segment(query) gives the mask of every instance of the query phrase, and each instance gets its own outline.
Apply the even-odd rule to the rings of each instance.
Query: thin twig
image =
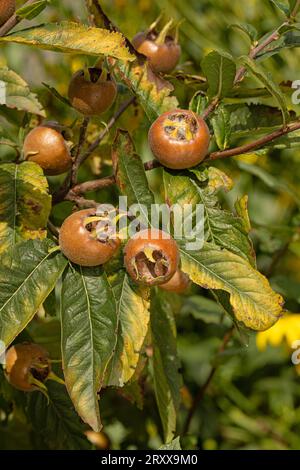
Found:
[[[132,97],[126,101],[122,104],[108,123],[104,130],[100,134],[96,140],[89,146],[86,152],[78,156],[76,160],[76,166],[80,167],[80,166],[93,152],[99,145],[103,139],[108,133],[109,131],[115,124],[119,118],[126,110],[129,106],[135,102],[135,97]],[[53,200],[54,204],[61,202],[66,196],[69,192],[71,183],[71,172],[69,172],[62,185],[53,195]],[[78,194],[78,190],[74,192]],[[72,190],[75,188],[71,188],[71,192]]]
[[[76,184],[77,180],[77,177],[80,164],[79,162],[80,158],[80,154],[85,141],[87,130],[88,125],[90,120],[88,117],[85,117],[80,128],[79,139],[78,143],[74,157],[74,162],[72,168],[71,179],[71,183],[72,185]]]
[[[194,399],[192,405],[190,409],[184,426],[183,435],[187,434],[193,417],[196,410],[199,404],[206,392],[218,368],[217,364],[212,367],[210,372],[205,382],[199,390]],[[217,357],[224,352],[233,334],[234,330],[234,326],[232,326],[225,334],[221,345],[217,352],[216,357]]]
[[[296,16],[300,7],[300,0],[297,0],[297,1],[293,10],[290,15],[290,17],[293,21]]]
[[[235,148],[229,149],[223,151],[219,151],[213,152],[206,157],[205,162],[220,159],[222,159],[246,153],[257,149],[285,135],[300,129],[300,121],[299,121],[288,124],[287,126],[283,126],[277,130],[268,135],[262,137],[252,142]]]
[[[100,134],[96,140],[91,144],[85,153],[81,155],[78,159],[78,165],[80,166],[93,152],[99,145],[103,139],[109,132],[119,118],[128,107],[132,104],[133,104],[136,98],[133,96],[121,105],[114,115],[110,120],[105,128]]]
[[[17,16],[18,15],[14,14],[1,26],[0,31],[0,37],[4,36],[12,29],[21,21],[22,21],[22,18]],[[24,7],[34,3],[37,0],[28,0],[24,5]]]

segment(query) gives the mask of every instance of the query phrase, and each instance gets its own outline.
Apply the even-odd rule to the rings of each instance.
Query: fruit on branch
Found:
[[[117,86],[115,82],[107,72],[99,68],[89,68],[86,73],[82,70],[80,70],[74,74],[70,81],[68,93],[69,99],[73,107],[85,116],[95,116],[105,112],[112,106],[117,94]]]
[[[183,273],[180,269],[177,269],[176,273],[174,275],[167,283],[163,284],[160,285],[160,288],[166,291],[172,292],[180,294],[186,291],[189,287],[191,283],[189,278],[187,274]]]
[[[51,365],[48,352],[42,347],[36,344],[30,343],[23,343],[11,346],[6,352],[5,363],[5,375],[9,383],[14,387],[19,390],[27,392],[33,391],[39,389],[39,384],[42,386],[48,377],[51,371]]]
[[[156,30],[155,26],[144,32],[140,32],[135,35],[132,41],[132,43],[136,50],[147,57],[153,71],[157,73],[161,72],[164,73],[169,73],[175,68],[179,60],[181,52],[181,48],[175,36],[175,38],[168,34],[170,28],[172,24],[172,21],[165,26],[159,34]]]
[[[14,13],[16,9],[16,4],[15,0],[1,0],[0,3],[0,26],[2,26]]]
[[[96,209],[86,209],[74,213],[68,217],[62,224],[59,234],[59,244],[62,251],[67,258],[74,263],[83,266],[97,266],[106,263],[116,252],[120,244],[120,240],[114,235],[108,232],[106,236],[104,231],[104,236],[97,236],[97,226],[100,219],[96,213]],[[110,224],[108,219],[103,221],[107,228]]]
[[[150,147],[154,155],[160,162],[163,166],[172,169],[183,169],[190,168],[200,163],[207,155],[210,142],[210,135],[209,130],[204,120],[192,111],[177,109],[176,110],[168,111],[162,114],[152,125],[149,131],[148,138]]]
[[[168,234],[156,229],[147,229],[135,234],[127,243],[124,250],[124,261],[126,269],[131,278],[137,283],[149,286],[159,285],[167,282],[175,273],[178,267],[179,261],[179,251],[175,240]]]
[[[61,133],[51,127],[41,125],[29,132],[25,139],[23,147],[23,152],[25,160],[34,162],[40,165],[46,175],[58,175],[64,173],[71,167],[72,161],[69,148]]]

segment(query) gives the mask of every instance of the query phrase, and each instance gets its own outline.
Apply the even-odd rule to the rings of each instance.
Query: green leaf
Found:
[[[179,107],[178,101],[176,97],[171,95],[173,91],[173,87],[170,83],[154,73],[149,66],[147,62],[144,64],[139,64],[138,61],[130,62],[110,60],[112,70],[117,80],[123,82],[136,95],[148,118],[151,122],[164,112],[175,109]]]
[[[40,306],[51,292],[66,266],[66,259],[58,252],[51,251],[56,246],[49,240],[31,240],[19,244],[3,254],[0,259],[0,339],[8,346],[26,326],[33,317]]]
[[[208,95],[212,98],[222,98],[228,95],[228,94],[232,89],[236,73],[236,66],[232,59],[229,56],[222,52],[213,51],[203,58],[201,66],[204,73],[207,78],[209,86]]]
[[[219,149],[224,150],[230,146],[231,126],[231,117],[226,107],[224,106],[220,106],[217,111],[212,118],[211,121],[213,127],[214,133],[215,138]]]
[[[10,70],[6,67],[0,69],[0,105],[4,105],[10,108],[35,114],[45,117],[46,115],[42,106],[39,102],[35,94],[31,92],[27,83],[17,74],[14,71]]]
[[[272,290],[267,279],[257,271],[243,258],[225,249],[221,249],[210,243],[205,243],[202,249],[198,252],[187,251],[183,246],[180,250],[181,254],[182,270],[187,273],[193,282],[207,289],[222,290],[230,294],[230,301],[236,320],[244,326],[252,330],[261,331],[268,329],[279,319],[282,314],[283,298]]]
[[[176,326],[169,302],[163,292],[157,292],[153,297],[151,305],[151,325],[153,348],[153,377],[155,394],[164,432],[165,442],[169,442],[174,436],[176,429],[176,416],[180,401],[180,397],[181,377],[179,373],[180,364],[177,356],[176,335]]]
[[[140,358],[141,352],[148,330],[148,324],[150,319],[150,315],[149,311],[150,307],[148,289],[141,289],[131,283],[127,275],[124,271],[119,271],[116,275],[113,281],[113,287],[114,295],[117,300],[117,306],[119,322],[118,325],[117,342],[114,353],[107,370],[105,382],[107,386],[114,386],[123,387],[125,383],[131,380],[137,368]]]
[[[25,5],[17,10],[16,13],[17,17],[24,19],[31,20],[33,19],[41,13],[46,7],[49,2],[48,0],[40,0],[28,5]]]
[[[252,42],[255,42],[256,41],[258,36],[258,32],[256,28],[252,25],[247,23],[237,23],[230,25],[231,28],[235,28],[245,33],[249,38]]]
[[[279,9],[287,16],[289,15],[289,10],[288,6],[284,3],[278,0],[269,0]]]
[[[217,193],[222,189],[229,190],[232,184],[229,178],[221,171],[213,167],[210,167],[204,171],[194,170],[193,173],[197,178],[185,176],[174,175],[164,169],[163,176],[165,191],[165,198],[171,205],[178,204],[183,207],[186,204],[192,204],[195,209],[197,205],[203,205],[204,211],[204,218],[205,239],[230,251],[239,255],[248,260],[251,264],[255,264],[254,254],[252,245],[245,230],[243,221],[237,216],[228,211],[222,210],[218,202]]]
[[[164,445],[159,448],[159,450],[164,450],[168,451],[177,450],[182,450],[180,443],[180,438],[179,436],[177,437],[167,444]]]
[[[199,115],[201,115],[203,113],[207,106],[207,97],[203,95],[204,94],[200,91],[197,91],[193,96],[189,104],[189,109]]]
[[[291,15],[294,11],[297,4],[297,0],[288,0],[289,6],[289,12]],[[299,3],[295,12],[297,14],[298,10],[299,12],[300,5]]]
[[[84,434],[86,428],[81,421],[74,409],[65,387],[52,381],[46,382],[49,399],[49,403],[45,396],[40,392],[36,392],[28,394],[28,402],[27,411],[34,430],[42,439],[47,447],[52,450],[79,450],[90,449],[91,447]]]
[[[113,32],[103,29],[93,27],[89,27],[79,23],[64,21],[66,22],[42,25],[14,32],[4,37],[0,38],[0,42],[9,43],[15,43],[35,46],[39,48],[58,52],[84,54],[96,56],[101,55],[109,56],[126,61],[130,61],[135,60],[135,56],[130,53],[124,43],[124,38],[121,33]]]
[[[18,165],[13,163],[0,165],[0,253],[10,248],[16,243],[25,239],[45,238],[47,234],[46,226],[51,209],[51,197],[48,190],[48,183],[41,168],[36,164],[32,162],[25,162]]]
[[[277,101],[282,113],[283,122],[284,126],[290,119],[286,101],[285,97],[281,91],[279,85],[275,84],[270,76],[270,74],[266,74],[262,68],[252,59],[249,57],[243,56],[241,59],[241,63],[265,86],[270,93]]]
[[[262,129],[262,132],[265,132],[265,128],[277,127],[282,125],[282,114],[280,109],[276,107],[259,104],[247,104],[243,103],[243,104],[226,105],[226,109],[230,115],[232,132],[234,132],[257,129]],[[291,117],[295,117],[291,112]]]
[[[296,203],[300,207],[300,194],[294,189],[285,181],[281,178],[278,175],[274,176],[261,167],[254,165],[247,164],[241,161],[237,161],[239,168],[257,177],[262,181],[270,188],[276,191],[279,191],[283,193],[287,193]]]
[[[117,184],[122,194],[128,197],[128,206],[135,204],[139,204],[141,213],[140,216],[147,225],[151,211],[151,205],[154,204],[154,197],[149,188],[145,170],[142,160],[135,152],[134,145],[127,131],[118,130],[113,146],[112,153],[112,158]]]
[[[287,33],[282,35],[279,39],[273,42],[262,51],[257,57],[259,59],[266,59],[280,52],[284,49],[296,48],[300,47],[300,38],[299,34],[296,34],[292,31],[288,31]],[[291,24],[290,29],[295,28],[299,28],[296,26]]]
[[[70,266],[63,278],[61,294],[62,349],[63,367],[66,386],[76,410],[84,422],[88,423],[95,431],[100,431],[101,427],[98,399],[98,393],[103,383],[105,372],[113,354],[117,340],[118,314],[114,295],[106,275],[101,267],[93,268],[74,267]]]

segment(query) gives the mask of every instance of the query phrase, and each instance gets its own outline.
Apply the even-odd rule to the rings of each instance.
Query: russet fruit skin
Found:
[[[189,288],[190,284],[190,280],[188,276],[179,269],[178,269],[175,274],[167,283],[163,284],[160,285],[160,288],[164,290],[169,292],[173,292],[179,294],[183,293]]]
[[[96,209],[86,209],[74,213],[67,218],[63,223],[60,229],[59,238],[59,244],[62,251],[67,258],[72,262],[79,265],[89,267],[101,265],[107,262],[115,253],[119,247],[120,243],[120,239],[110,239],[107,241],[100,241],[93,237],[89,230],[85,227],[84,223],[87,218],[96,215]]]
[[[25,160],[34,162],[40,165],[46,175],[58,175],[64,173],[71,167],[72,161],[69,149],[61,133],[51,127],[39,126],[29,132],[24,141],[23,150]]]
[[[155,157],[164,166],[171,169],[185,169],[190,168],[200,163],[204,159],[208,152],[210,141],[210,135],[209,130],[204,120],[192,111],[177,109],[172,111],[168,111],[164,113],[156,119],[150,128],[148,136],[149,145]]]
[[[1,0],[0,3],[0,26],[2,26],[14,13],[16,9],[16,4],[15,0]]]
[[[69,85],[68,96],[72,106],[85,116],[96,116],[108,110],[115,100],[117,93],[117,86],[114,80],[107,78],[102,80],[101,78],[95,82],[87,80],[84,75],[84,71],[80,70],[73,75]],[[100,75],[101,70],[96,69],[89,69],[91,77],[98,71]],[[96,77],[97,79],[97,72]]]
[[[30,392],[38,389],[38,387],[34,384],[30,382],[30,377],[33,377],[43,383],[47,378],[51,370],[51,366],[48,352],[42,347],[36,344],[28,343],[12,345],[6,352],[5,374],[8,381],[12,386],[21,391]]]
[[[163,232],[156,229],[146,229],[134,235],[127,243],[124,250],[124,262],[127,272],[134,281],[140,284],[150,286],[159,285],[167,282],[175,273],[178,267],[179,261],[179,251],[176,242],[169,234],[167,238],[163,238]]]
[[[180,45],[175,42],[172,38],[167,36],[163,44],[157,44],[153,38],[150,36],[154,33],[140,32],[133,38],[132,43],[136,50],[147,57],[151,66],[152,70],[157,73],[168,73],[172,71],[176,66],[180,58],[181,53],[181,49]]]

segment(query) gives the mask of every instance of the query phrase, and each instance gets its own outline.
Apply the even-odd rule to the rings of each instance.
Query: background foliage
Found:
[[[141,344],[149,322],[155,334],[154,354],[146,348],[142,356],[136,358],[133,345],[129,344],[125,358],[135,362],[135,375],[150,356],[139,385],[132,377],[124,376],[123,364],[112,362],[101,395],[101,419],[105,429],[98,437],[102,448],[122,449],[157,448],[173,438],[177,408],[177,431],[184,449],[300,449],[300,390],[297,369],[291,362],[291,344],[300,337],[300,279],[299,200],[300,165],[299,133],[292,133],[289,141],[282,139],[273,148],[214,162],[215,173],[209,174],[210,188],[200,191],[215,222],[212,234],[226,249],[236,239],[234,256],[242,256],[255,266],[247,235],[247,215],[242,198],[246,193],[251,224],[250,236],[255,247],[257,268],[268,277],[273,288],[284,297],[286,309],[291,313],[265,333],[236,332],[224,352],[221,343],[232,323],[215,299],[222,294],[216,289],[215,296],[194,284],[189,293],[181,297],[159,294],[152,303],[149,321],[148,292],[138,293],[121,271],[113,279],[114,300],[109,297],[106,274],[100,269],[96,274],[77,268],[68,271],[60,283],[55,284],[67,261],[58,253],[54,266],[48,267],[49,242],[44,240],[50,207],[46,186],[52,191],[61,184],[61,177],[43,178],[38,169],[30,170],[27,162],[19,165],[17,202],[18,224],[16,232],[12,233],[11,224],[5,217],[0,219],[1,250],[3,254],[0,281],[4,282],[8,270],[15,271],[11,260],[23,259],[24,273],[15,268],[16,283],[30,272],[30,264],[38,262],[28,255],[28,245],[17,245],[11,252],[6,249],[22,239],[34,238],[35,252],[40,264],[41,287],[38,299],[23,292],[14,301],[20,305],[25,298],[38,306],[45,300],[37,315],[20,335],[17,341],[30,339],[46,346],[55,360],[60,357],[60,315],[65,326],[62,342],[73,337],[67,328],[74,316],[86,311],[83,286],[90,292],[99,289],[99,303],[108,303],[111,310],[110,322],[114,324],[115,301],[121,319],[129,301],[138,318],[129,318],[130,328],[136,328],[135,337]],[[229,28],[233,24],[247,23],[250,36],[259,32],[259,37],[276,28],[284,19],[283,12],[271,1],[250,0],[246,2],[223,0],[184,1],[178,0],[105,0],[101,3],[107,14],[127,37],[132,38],[136,31],[145,29],[164,8],[176,20],[184,20],[180,28],[180,40],[183,52],[181,62],[170,79],[181,107],[187,107],[196,91],[205,90],[203,75],[209,77],[210,63],[200,63],[212,51],[221,50],[237,57],[249,54],[249,37],[239,28]],[[248,76],[244,89],[245,98],[231,96],[211,124],[215,133],[214,151],[253,140],[279,126],[287,114],[281,95],[282,90],[292,116],[299,114],[299,106],[291,103],[288,82],[299,79],[299,49],[286,47],[278,54],[269,54],[263,63],[264,71],[252,70],[262,83]],[[80,421],[64,388],[58,384],[49,382],[49,401],[39,392],[25,396],[8,385],[0,371],[0,443],[2,449],[94,448],[84,433],[89,428]],[[46,108],[48,117],[77,132],[80,124],[77,113],[51,94],[48,87],[54,87],[64,97],[72,73],[96,59],[87,55],[61,54],[12,43],[1,43],[0,67],[7,67],[22,77],[35,95],[26,96],[31,106],[32,124]],[[15,148],[23,141],[22,126],[28,123],[24,112],[0,106],[0,136],[1,146],[0,206],[5,211],[4,187],[10,187]],[[148,120],[140,106],[131,106],[119,119],[118,126],[130,132],[139,155],[146,161],[152,158],[147,142]],[[113,130],[80,169],[79,183],[112,174],[111,148],[115,135]],[[54,1],[34,20],[36,24],[68,20],[88,22],[84,2]],[[166,187],[172,199],[172,173],[157,169],[147,173],[149,185],[157,199],[163,199]],[[237,200],[236,212],[243,214],[244,226],[235,225],[229,241],[225,237],[224,222],[218,212],[218,199],[225,210],[232,211]],[[118,99],[113,110],[89,125],[88,141],[93,141],[102,125],[128,96],[125,85],[120,85]],[[96,377],[88,370],[89,356],[86,365],[91,383],[96,384],[103,374],[107,356],[92,345],[89,351],[99,366]],[[116,187],[91,192],[85,196],[100,202],[115,203],[118,195]],[[193,414],[188,433],[184,433],[187,418],[199,391],[214,367],[215,374]],[[72,202],[65,201],[53,207],[51,219],[58,227],[72,209]],[[82,287],[77,293],[82,303],[75,312],[71,301],[59,306],[58,290],[68,293],[64,298],[74,298],[74,285]],[[97,418],[98,403],[87,388],[82,393],[91,405],[92,420]],[[37,219],[26,203],[25,192],[43,209]],[[72,398],[74,376],[65,365],[66,383]],[[226,97],[230,88],[230,58],[229,62],[222,92]],[[94,313],[100,305],[92,305],[89,313],[92,322],[100,321]],[[220,181],[218,170],[225,172],[233,181]],[[149,101],[148,116],[153,119],[153,95]],[[281,90],[273,89],[268,78],[269,72]],[[24,305],[23,326],[31,320]],[[176,189],[185,184],[183,176],[176,179]],[[84,346],[91,339],[87,330],[82,340]],[[202,108],[201,99],[195,99],[191,106]],[[125,335],[128,322],[119,325]],[[177,339],[175,334],[174,319],[170,312],[174,313],[177,326]],[[130,382],[120,389],[115,388],[131,378]],[[231,131],[226,130],[229,112]],[[98,345],[97,333],[91,342]],[[19,82],[21,97],[25,91]],[[38,192],[31,191],[32,186],[40,188]],[[12,302],[9,308],[12,312],[16,305]],[[21,27],[32,25],[25,20]],[[277,107],[271,114],[268,106]],[[297,40],[289,34],[290,43]],[[120,149],[119,159],[125,158]],[[70,358],[62,357],[67,365]],[[176,373],[179,366],[182,378]],[[215,96],[214,89],[208,95]]]

